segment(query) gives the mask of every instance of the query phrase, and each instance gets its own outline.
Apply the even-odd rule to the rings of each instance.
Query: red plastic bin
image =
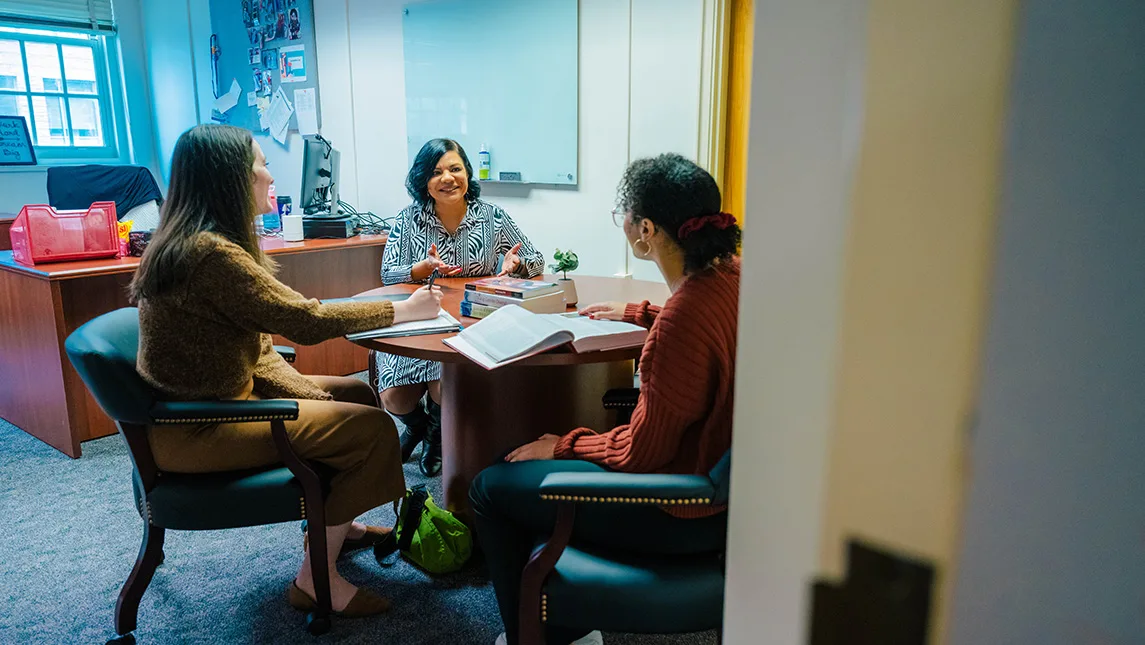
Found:
[[[115,202],[95,202],[87,210],[59,211],[47,205],[25,205],[11,226],[10,235],[14,259],[22,264],[31,265],[42,263],[114,257],[120,253]]]

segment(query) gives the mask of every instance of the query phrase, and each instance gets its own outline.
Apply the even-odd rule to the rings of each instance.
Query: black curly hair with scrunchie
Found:
[[[721,210],[721,195],[715,180],[706,170],[679,154],[667,153],[656,157],[640,159],[631,163],[625,172],[618,189],[618,203],[621,209],[631,214],[635,223],[647,218],[683,250],[686,273],[695,273],[736,255],[741,237],[741,229],[736,223],[721,229],[714,222],[704,225],[681,239],[679,233],[682,225],[689,219],[719,214]]]

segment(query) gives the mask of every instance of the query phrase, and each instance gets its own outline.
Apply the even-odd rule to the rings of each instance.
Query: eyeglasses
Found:
[[[622,228],[626,217],[626,213],[622,207],[616,206],[611,212],[612,221],[616,227]]]

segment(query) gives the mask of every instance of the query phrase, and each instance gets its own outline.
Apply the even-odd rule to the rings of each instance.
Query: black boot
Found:
[[[416,405],[414,410],[405,414],[394,414],[402,423],[404,427],[399,434],[400,451],[402,464],[407,462],[417,446],[426,436],[430,421],[429,417],[419,401]]]
[[[427,395],[426,400],[426,408],[428,423],[420,463],[420,470],[427,478],[437,476],[441,473],[442,461],[441,410],[442,408]]]

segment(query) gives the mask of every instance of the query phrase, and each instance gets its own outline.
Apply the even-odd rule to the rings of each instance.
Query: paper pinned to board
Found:
[[[221,113],[225,113],[237,105],[242,92],[240,87],[236,79],[232,79],[232,83],[228,92],[218,97],[214,100],[213,109]]]
[[[259,126],[261,131],[268,131],[270,127],[267,115],[270,105],[270,101],[269,97],[257,97],[256,104],[259,116]]]
[[[279,87],[275,92],[271,101],[270,107],[267,113],[267,119],[272,136],[280,143],[285,144],[290,118],[294,111],[294,107],[290,103],[281,87]]]
[[[316,102],[315,98],[316,94],[314,88],[294,89],[294,105],[297,115],[299,134],[304,136],[318,134],[318,128]]]
[[[246,93],[246,103],[248,107],[257,107],[257,94],[254,90]]]

